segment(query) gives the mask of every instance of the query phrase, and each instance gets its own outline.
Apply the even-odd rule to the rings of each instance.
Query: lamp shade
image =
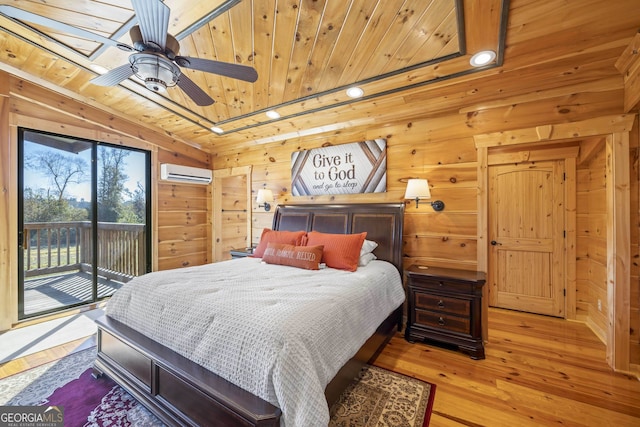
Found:
[[[272,202],[274,200],[272,191],[267,189],[260,189],[257,194],[256,201],[259,204]]]
[[[418,199],[430,199],[431,197],[427,179],[408,179],[407,185],[404,198],[413,200]]]

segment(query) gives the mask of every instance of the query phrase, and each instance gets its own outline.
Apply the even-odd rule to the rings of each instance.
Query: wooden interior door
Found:
[[[243,249],[251,245],[251,168],[232,168],[222,171],[214,171],[213,206],[213,251],[214,261],[219,261],[231,258],[230,249]]]
[[[489,171],[489,241],[489,281],[490,305],[498,307],[560,317],[565,316],[565,226],[564,209],[565,201],[563,160],[555,160],[490,166]]]

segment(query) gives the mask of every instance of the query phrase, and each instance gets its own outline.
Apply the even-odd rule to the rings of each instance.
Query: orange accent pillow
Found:
[[[306,232],[304,231],[276,231],[266,228],[264,228],[258,245],[254,251],[253,256],[258,258],[262,258],[264,251],[267,247],[268,243],[282,243],[294,245],[301,245],[302,239]]]
[[[320,245],[324,246],[322,262],[326,263],[328,267],[350,271],[357,270],[360,253],[362,246],[367,234],[366,232],[355,234],[334,234],[311,231],[307,233],[306,244],[310,246]]]
[[[270,242],[267,246],[262,257],[263,261],[270,264],[275,264],[296,267],[311,270],[318,270],[322,258],[323,250],[323,246],[297,246],[286,244]]]

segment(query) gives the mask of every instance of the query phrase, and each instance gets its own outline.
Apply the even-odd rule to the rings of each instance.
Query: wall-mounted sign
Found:
[[[310,195],[386,192],[386,139],[376,139],[360,142],[294,152],[291,158],[292,192],[293,196]]]

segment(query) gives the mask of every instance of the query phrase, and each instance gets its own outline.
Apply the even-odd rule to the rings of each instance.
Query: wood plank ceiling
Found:
[[[163,95],[150,92],[135,76],[114,87],[99,87],[88,82],[98,74],[92,70],[93,64],[113,68],[126,63],[129,53],[52,29],[0,15],[0,68],[86,102],[101,106],[112,114],[137,120],[211,152],[231,146],[242,146],[285,139],[287,135],[311,133],[371,122],[370,109],[401,110],[400,102],[412,97],[433,99],[423,91],[447,87],[451,81],[463,81],[498,73],[508,51],[516,67],[574,54],[586,45],[625,46],[640,25],[636,0],[595,1],[585,0],[569,6],[562,0],[343,0],[214,0],[199,2],[165,0],[171,11],[169,30],[180,42],[180,55],[203,58],[252,66],[258,71],[258,81],[250,83],[183,68],[183,72],[215,99],[213,106],[199,107],[176,86]],[[130,0],[0,0],[0,4],[9,5],[130,44],[128,29],[137,22]],[[470,54],[487,49],[497,52],[497,60],[480,70],[469,65]],[[356,84],[364,90],[364,98],[353,100],[344,91]],[[444,92],[439,99],[459,99],[461,94]],[[273,120],[265,114],[269,110],[277,110],[281,117]],[[533,44],[538,42],[548,50],[538,53]],[[209,129],[215,125],[225,132],[219,136]]]

